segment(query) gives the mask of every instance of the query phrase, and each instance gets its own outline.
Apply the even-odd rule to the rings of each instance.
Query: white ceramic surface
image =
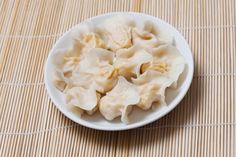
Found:
[[[108,121],[103,118],[98,111],[95,115],[89,116],[85,114],[81,117],[76,114],[65,107],[65,102],[63,94],[53,86],[52,82],[50,78],[52,65],[51,60],[55,49],[68,47],[72,42],[72,38],[75,34],[76,30],[82,25],[80,24],[73,27],[61,36],[50,51],[45,67],[45,82],[46,88],[50,97],[59,110],[67,117],[75,122],[87,127],[100,130],[109,130],[113,131],[118,130],[125,130],[134,128],[142,126],[157,120],[164,116],[176,107],[183,98],[187,92],[190,86],[193,76],[194,65],[193,62],[193,57],[190,49],[187,43],[181,34],[173,27],[169,24],[155,17],[145,14],[141,13],[127,12],[114,12],[93,17],[85,21],[96,25],[100,23],[105,19],[113,16],[118,14],[132,16],[138,24],[142,23],[147,20],[149,20],[156,24],[159,28],[167,30],[170,35],[174,37],[175,45],[179,50],[186,60],[186,64],[185,69],[178,82],[178,88],[173,90],[171,89],[167,89],[166,97],[167,105],[157,109],[145,111],[135,108],[130,115],[131,121],[130,125],[125,124],[120,121],[120,117],[112,121]]]

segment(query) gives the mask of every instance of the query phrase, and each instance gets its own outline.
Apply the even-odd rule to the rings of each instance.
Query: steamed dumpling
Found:
[[[52,77],[52,81],[54,85],[58,90],[62,91],[66,88],[68,80],[64,75],[62,71],[58,70],[56,72],[56,70],[52,72],[52,76],[50,77]]]
[[[149,21],[146,21],[143,26],[135,27],[132,30],[132,40],[134,45],[139,45],[148,50],[150,50],[152,48],[157,47],[162,44],[164,44],[165,43],[160,40],[159,40],[157,36],[159,33],[153,23]]]
[[[160,34],[160,33],[157,28],[157,26],[155,26],[153,22],[149,21],[145,21],[143,27],[140,29],[144,29],[143,30],[152,34],[156,36],[159,34]]]
[[[135,26],[134,25],[133,21],[126,17],[119,16],[112,18],[108,19],[98,28],[97,32],[102,35],[107,44],[108,49],[110,49],[113,51],[115,51],[121,48],[127,48],[131,46],[132,46],[131,33],[131,27]]]
[[[123,122],[127,123],[129,122],[128,115],[132,108],[132,105],[134,105],[138,103],[140,99],[137,87],[134,85],[128,82],[124,77],[120,76],[117,84],[114,88],[103,97],[101,98],[99,106],[99,109],[102,115],[108,120],[112,120],[117,117],[120,116],[121,116],[122,123]]]
[[[140,67],[142,64],[150,62],[152,59],[152,55],[150,54],[140,47],[135,45],[130,48],[126,49],[121,49],[116,52],[116,60],[114,63],[114,67],[119,70],[119,74],[125,77],[126,77],[129,81],[131,77],[137,77],[140,73]]]
[[[174,44],[173,41],[174,43],[174,39],[170,32],[164,27],[160,27],[156,26],[153,22],[149,21],[146,21],[144,24],[144,25],[141,30],[146,31],[144,32],[148,32],[152,34],[158,39],[159,43],[166,44],[170,44],[170,45]]]
[[[160,85],[153,83],[148,83],[138,86],[139,92],[141,99],[140,97],[140,101],[137,106],[143,109],[143,110],[147,110],[148,109],[152,106],[153,102],[161,101],[163,100],[162,97],[164,94],[165,93],[161,93],[161,85]],[[163,101],[162,103],[164,103]]]
[[[132,31],[132,40],[134,45],[139,45],[145,48],[146,49],[150,49],[156,47],[157,47],[162,44],[165,44],[162,41],[158,40],[158,38],[153,34],[147,31],[136,28],[133,28]]]
[[[95,92],[97,91],[93,88],[92,87],[87,89],[82,87],[74,87],[72,88],[67,90],[66,95],[66,103],[70,105],[75,106],[83,110],[88,111],[92,111],[96,108],[98,100],[100,99],[100,95]]]
[[[136,27],[132,29],[132,38],[133,44],[137,44],[142,46],[143,47],[148,50],[151,50],[152,48],[156,48],[161,45],[166,44],[170,44],[170,45],[174,44],[173,37],[174,36],[169,35],[169,33],[163,28],[157,28],[152,22],[148,21],[146,21],[142,27]]]
[[[55,68],[60,70],[66,75],[67,73],[71,73],[74,69],[76,65],[77,64],[78,64],[81,54],[81,49],[83,48],[83,44],[82,43],[78,41],[74,41],[73,46],[72,46],[65,50],[64,49],[60,49],[55,52],[55,57],[54,55],[52,62],[54,66],[55,64]]]
[[[117,71],[113,66],[114,53],[113,53],[110,51],[103,49],[99,48],[96,48],[92,49],[86,54],[84,58],[79,64],[76,70],[75,69],[75,73],[79,73],[86,74],[91,76],[91,79],[87,79],[93,81],[92,84],[93,84],[95,89],[101,93],[104,93],[112,89],[115,84],[116,84],[117,76]]]
[[[79,62],[81,54],[81,49],[83,48],[83,44],[79,42],[74,41],[73,46],[72,46],[65,50],[61,49],[56,51],[52,61],[53,65],[54,71],[52,75],[52,79],[54,84],[59,90],[63,91],[66,86],[66,85],[68,82],[68,80],[71,76],[73,71],[76,67],[76,66]]]
[[[91,50],[89,49],[96,48],[106,48],[106,44],[105,43],[98,34],[97,34],[93,32],[89,33],[87,33],[82,36],[82,40],[81,41],[84,45],[83,52],[85,53],[89,51]]]
[[[95,29],[94,25],[90,22],[85,22],[81,24],[79,25],[81,26],[77,27],[70,32],[70,36],[75,40],[83,45],[83,48],[81,49],[82,55],[81,57],[83,58],[84,53],[88,52],[90,49],[95,48],[106,48],[106,44],[104,40],[103,40],[99,34],[95,33]]]
[[[109,75],[109,71],[111,73],[110,69],[113,68],[112,65],[114,57],[114,53],[105,49],[98,48],[94,48],[90,50],[80,62],[78,67],[76,70],[90,74],[94,74],[103,73],[106,75]]]
[[[70,79],[68,81],[67,79],[67,84],[65,90],[66,91],[71,88],[75,86],[86,88],[90,88],[88,87],[92,86],[93,82],[93,75],[87,73],[83,73],[78,71],[77,71],[73,72],[73,73]]]
[[[156,83],[156,84],[168,87],[171,85],[172,81],[172,80],[161,73],[158,72],[154,70],[148,70],[146,71],[138,77],[137,78],[133,78],[131,79],[134,84],[138,85],[142,85],[148,83]]]
[[[95,27],[92,22],[87,21],[82,23],[78,26],[74,26],[76,27],[69,32],[69,33],[72,39],[75,39],[81,41],[84,35],[87,34],[93,33],[95,31]]]
[[[138,86],[139,93],[141,98],[139,103],[140,104],[136,105],[145,110],[150,108],[154,102],[158,102],[161,105],[165,105],[165,89],[171,85],[172,81],[168,78],[157,72],[152,70],[149,70],[144,73],[137,78],[132,78],[132,82],[136,85]]]
[[[159,73],[160,73],[168,78],[172,81],[172,83],[171,87],[176,88],[177,84],[177,81],[180,75],[183,71],[184,70],[185,62],[183,57],[178,50],[174,46],[170,45],[163,45],[152,50],[152,54],[154,59],[151,62],[143,64],[141,67],[141,73],[145,73],[144,72],[149,70],[153,70]]]
[[[66,103],[66,108],[71,112],[75,113],[76,115],[81,116],[84,112],[84,110],[78,107],[71,104]]]

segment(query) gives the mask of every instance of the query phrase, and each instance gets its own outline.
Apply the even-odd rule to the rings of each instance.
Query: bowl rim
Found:
[[[189,89],[193,78],[194,70],[194,66],[193,55],[191,50],[187,42],[180,32],[174,27],[165,21],[160,19],[157,17],[143,13],[135,12],[110,12],[108,13],[102,14],[88,18],[81,22],[73,26],[65,32],[58,38],[49,52],[44,68],[44,81],[47,92],[53,103],[60,111],[62,113],[68,118],[76,123],[86,127],[98,130],[109,131],[119,131],[132,129],[140,127],[146,125],[155,121],[161,118],[167,114],[175,108],[180,102],[184,97]],[[53,95],[51,90],[49,87],[50,82],[48,78],[49,78],[48,74],[49,60],[52,56],[53,52],[57,46],[60,40],[61,40],[71,32],[71,30],[77,27],[83,23],[88,22],[96,18],[98,18],[108,16],[116,15],[118,14],[128,15],[141,16],[147,16],[145,17],[151,18],[166,25],[178,34],[178,38],[182,38],[182,40],[186,43],[186,47],[185,47],[190,54],[190,58],[188,58],[190,63],[190,67],[188,67],[188,75],[186,76],[185,85],[186,83],[185,88],[181,90],[178,97],[174,99],[176,101],[171,103],[171,105],[168,105],[165,110],[158,115],[151,119],[144,120],[136,123],[118,127],[110,127],[102,126],[87,122],[80,119],[76,119],[72,117],[71,117],[69,113],[65,111],[64,107],[62,107],[56,103],[56,99]]]

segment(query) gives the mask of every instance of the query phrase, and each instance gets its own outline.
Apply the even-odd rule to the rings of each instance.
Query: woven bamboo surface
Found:
[[[178,156],[211,157],[236,156],[236,34],[236,0],[231,0],[0,0],[0,153],[0,157],[19,156],[79,156],[83,157],[90,156],[143,156]],[[170,113],[161,119],[144,127],[132,130],[119,132],[106,132],[89,129],[76,124],[64,116],[53,104],[46,92],[43,80],[44,63],[52,46],[62,33],[74,25],[89,17],[112,11],[130,11],[143,12],[161,18],[174,26],[181,32],[188,42],[194,56],[195,70],[193,81],[189,91],[181,103]]]

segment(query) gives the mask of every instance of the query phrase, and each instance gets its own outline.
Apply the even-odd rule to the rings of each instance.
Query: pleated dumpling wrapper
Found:
[[[112,120],[117,117],[120,116],[121,116],[121,121],[125,123],[129,123],[129,120],[128,115],[131,111],[132,109],[132,105],[139,103],[140,99],[138,88],[133,84],[127,81],[124,77],[120,76],[119,76],[117,85],[109,92],[103,97],[101,99],[99,103],[99,109],[102,115],[108,120]]]
[[[151,62],[153,58],[152,55],[147,52],[139,46],[135,45],[127,49],[121,49],[116,52],[116,59],[114,63],[114,67],[119,70],[118,71],[119,75],[121,75],[125,77],[126,79],[130,80],[132,76],[133,77],[137,77],[140,73],[140,66],[145,63]]]
[[[132,40],[134,45],[139,45],[143,47],[148,50],[152,49],[153,48],[157,47],[164,44],[173,44],[173,37],[168,34],[170,33],[163,33],[164,29],[158,30],[158,27],[153,24],[152,22],[148,21],[146,21],[143,26],[136,27],[132,28]]]
[[[102,39],[99,35],[93,32],[89,32],[91,33],[86,33],[82,35],[81,40],[82,43],[84,44],[83,53],[84,54],[88,52],[93,48],[104,48],[105,50],[106,46],[104,39],[103,41]]]
[[[121,48],[127,48],[131,46],[132,46],[131,33],[131,28],[134,27],[134,22],[132,18],[121,16],[115,16],[115,17],[105,20],[104,23],[101,24],[96,31],[99,35],[100,34],[107,44],[107,48],[113,51],[115,51]]]
[[[104,93],[112,89],[115,84],[116,84],[117,80],[117,70],[113,67],[114,53],[105,49],[99,48],[94,48],[90,50],[80,62],[74,73],[76,74],[79,78],[80,74],[85,74],[89,77],[90,75],[92,82],[91,83],[98,92],[103,93]]]
[[[52,61],[54,70],[52,76],[53,83],[58,89],[62,91],[65,89],[67,83],[68,83],[70,76],[71,78],[72,73],[76,67],[79,62],[81,54],[81,49],[83,48],[83,44],[82,43],[78,41],[74,41],[70,48],[64,49],[58,49],[55,53]]]
[[[93,114],[97,109],[97,105],[99,100],[101,96],[101,95],[97,93],[95,89],[91,86],[87,89],[82,87],[73,87],[67,90],[66,93],[66,101],[67,105],[72,106],[73,106],[77,107],[83,111],[85,111],[89,114]]]
[[[149,70],[153,70],[165,76],[172,81],[171,87],[174,88],[178,87],[177,86],[177,82],[180,75],[184,70],[185,65],[185,61],[183,57],[180,53],[177,48],[171,45],[167,44],[163,45],[162,45],[157,48],[152,49],[152,51],[151,53],[153,57],[153,59],[152,61],[148,63],[144,63],[141,67],[141,73],[145,73],[144,72]]]
[[[146,21],[144,24],[144,30],[149,32],[155,35],[160,43],[165,43],[167,44],[174,45],[174,38],[171,32],[169,32],[169,30],[165,27],[160,27],[155,24],[154,23],[150,21]]]
[[[159,46],[159,45],[163,44],[163,42],[157,39],[157,37],[153,34],[147,31],[140,29],[136,27],[132,29],[132,40],[134,45],[139,45],[147,49],[148,49]]]
[[[137,106],[145,110],[146,110],[153,106],[152,105],[153,103],[157,103],[162,106],[166,104],[165,101],[165,89],[170,86],[172,82],[170,79],[163,75],[155,71],[151,70],[149,70],[144,73],[137,78],[132,78],[132,82],[136,85],[137,85],[141,99],[140,97],[140,101]]]
[[[81,50],[82,54],[85,53],[87,53],[90,49],[95,48],[106,48],[106,44],[104,40],[102,40],[101,36],[99,34],[95,33],[95,28],[96,28],[93,23],[86,21],[88,22],[83,22],[79,27],[75,27],[75,29],[72,29],[70,33],[71,38],[76,40],[82,43],[83,44],[83,48]],[[82,56],[81,56],[82,58],[84,57]]]

